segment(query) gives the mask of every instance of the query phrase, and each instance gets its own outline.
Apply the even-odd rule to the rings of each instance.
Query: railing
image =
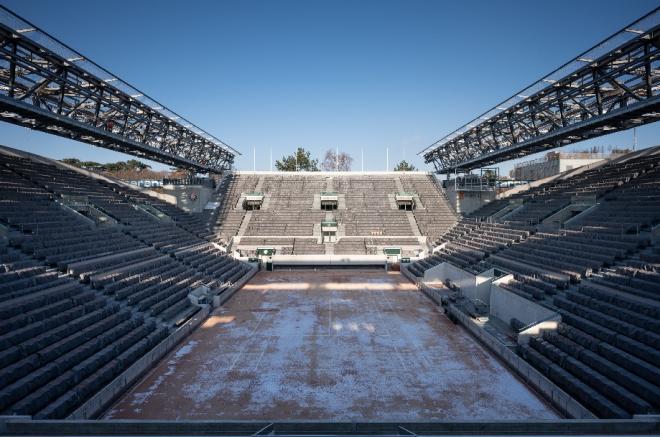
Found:
[[[524,326],[518,330],[516,330],[518,335],[519,334],[532,327],[535,325],[548,321],[550,321],[557,318],[559,314],[558,313],[554,313],[545,317],[540,320],[532,322]]]
[[[497,186],[497,179],[493,178],[483,177],[472,175],[473,176],[467,175],[469,176],[458,177],[453,180],[454,182],[455,190],[466,191],[494,191]]]
[[[152,206],[145,203],[135,205],[135,208],[141,211],[162,221],[171,221],[172,219],[164,213],[157,209]]]
[[[597,195],[574,195],[576,196],[571,196],[571,204],[585,204],[592,205],[596,204],[597,200]]]
[[[162,182],[163,185],[198,185],[206,187],[213,189],[215,188],[215,180],[208,178],[190,177],[192,178],[164,178]]]
[[[86,220],[91,221],[98,226],[112,226],[118,224],[118,221],[108,215],[97,208],[89,202],[88,196],[76,195],[62,195],[60,201],[61,205],[78,214]]]
[[[87,209],[88,216],[92,218],[99,226],[110,225],[110,226],[118,224],[118,221],[111,217],[105,214],[96,208],[91,205],[88,205],[88,211]]]

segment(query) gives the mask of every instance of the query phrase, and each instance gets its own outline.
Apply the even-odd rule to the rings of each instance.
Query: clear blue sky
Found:
[[[365,170],[385,169],[385,146],[390,148],[390,165],[404,157],[420,168],[429,169],[415,153],[657,6],[657,0],[613,1],[344,1],[98,1],[3,0],[3,4],[241,151],[237,164],[238,169],[252,169],[252,150],[255,146],[257,169],[268,170],[270,149],[275,159],[301,145],[319,157],[330,147],[350,152],[356,159],[354,169],[360,169],[360,149],[364,148]],[[72,157],[103,162],[126,158],[114,152],[0,123],[0,143],[55,158]],[[633,132],[623,132],[569,147],[573,150],[589,145],[631,145]],[[638,144],[643,147],[659,143],[660,124],[638,128]]]

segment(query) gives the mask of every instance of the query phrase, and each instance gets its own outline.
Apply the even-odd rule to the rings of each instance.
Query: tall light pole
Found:
[[[256,172],[256,147],[253,146],[253,172]]]
[[[386,171],[389,171],[389,148],[386,148]]]

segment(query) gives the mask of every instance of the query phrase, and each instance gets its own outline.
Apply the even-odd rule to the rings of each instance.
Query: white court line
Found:
[[[314,367],[306,368],[284,367],[268,367],[259,372],[261,374],[265,374],[285,372],[294,373],[308,373],[311,371],[318,371],[335,372],[340,374],[344,372],[345,368],[338,366],[336,367]],[[379,370],[386,371],[397,372],[408,371],[409,369],[401,367],[386,367]],[[358,371],[357,374],[360,375],[369,375],[369,372],[365,373],[364,374]]]
[[[333,334],[332,323],[332,293],[329,298],[329,316],[328,329],[329,335],[332,335]]]
[[[270,343],[266,343],[257,361],[252,370],[254,372],[256,372],[257,371],[260,364],[267,348],[268,348],[269,344]]]
[[[392,344],[393,347],[396,353],[396,354],[402,365],[405,369],[407,371],[409,370],[407,365],[400,352],[398,348],[395,344]]]
[[[235,366],[238,362],[244,353],[247,348],[249,343],[254,337],[254,335],[258,329],[262,321],[268,313],[263,311],[259,320],[257,324],[245,342],[244,346],[238,354],[238,355],[230,366],[226,371],[228,372],[232,371]]]
[[[397,347],[394,343],[394,339],[391,345],[394,349],[396,353],[396,355],[406,372],[409,370],[407,365],[403,359],[403,358],[400,352]],[[381,320],[381,322],[385,328],[388,332],[390,338],[394,338],[393,337],[392,333],[388,325],[385,324],[382,313],[380,309],[377,305],[374,305],[375,308],[378,315]],[[370,302],[372,303],[375,301],[371,300]],[[381,294],[383,294],[382,291]]]
[[[423,361],[424,361],[428,368],[432,368],[432,364],[424,352],[417,343],[414,339],[412,339],[404,333],[402,333],[401,337],[404,338],[414,351],[417,357],[421,357]],[[393,312],[396,311],[393,306],[391,301],[387,300],[388,304],[389,304],[390,308]],[[404,300],[406,304],[409,304],[409,295],[406,295]],[[415,308],[415,305],[411,305],[412,308]]]
[[[428,367],[432,367],[432,363],[429,360],[416,342],[408,336],[403,335],[400,337],[404,338],[411,347],[415,351],[417,355],[422,357]],[[392,304],[391,300],[386,300],[392,312],[396,311]],[[414,308],[414,304],[412,307]]]
[[[429,368],[431,368],[432,364],[424,352],[420,347],[418,343],[413,339],[406,335],[401,335],[406,339],[408,343],[418,356],[420,356]],[[412,307],[414,308],[414,304]]]
[[[368,305],[372,307],[374,312],[379,320],[381,325],[387,330],[387,334],[381,336],[385,338],[392,338],[392,335],[390,330],[386,326],[385,321],[379,307],[375,303],[376,301],[372,299],[367,299],[366,301]]]

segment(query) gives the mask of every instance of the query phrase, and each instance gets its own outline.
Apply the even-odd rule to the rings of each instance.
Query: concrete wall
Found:
[[[290,266],[301,265],[299,266],[328,265],[343,265],[347,266],[354,265],[381,265],[385,267],[388,258],[384,255],[273,255],[272,259],[274,267],[285,265]]]
[[[449,202],[456,212],[463,214],[468,214],[480,208],[487,203],[493,200],[497,197],[497,193],[494,191],[456,191],[453,182],[450,181],[446,189],[445,189]]]
[[[548,160],[540,161],[514,168],[514,178],[518,180],[536,180],[541,179],[560,173],[560,169],[559,160]]]
[[[498,286],[497,284],[492,284],[490,291],[490,315],[499,319],[509,325],[511,319],[515,318],[528,325],[540,322],[548,319],[557,315],[557,313],[549,309],[518,295]]]
[[[561,322],[561,315],[557,313],[546,320],[536,323],[524,330],[518,333],[517,343],[520,345],[527,344],[532,337],[536,337],[540,335],[545,331],[557,331],[558,326]]]
[[[454,284],[460,287],[462,294],[466,297],[473,300],[479,300],[487,304],[489,302],[490,284],[492,281],[492,272],[490,276],[487,271],[480,275],[475,275],[467,272],[449,263],[443,262],[425,271],[424,278],[425,282],[436,281],[444,282],[448,279]]]
[[[577,419],[596,419],[593,414],[534,368],[496,338],[480,327],[468,316],[450,304],[447,310],[474,336],[489,349],[528,384],[537,391],[561,413],[567,417]],[[410,280],[436,304],[441,305],[441,296],[438,291],[430,288],[419,281],[408,271],[406,266],[402,266],[401,273]],[[543,316],[556,314],[551,311],[516,295],[514,296],[538,307],[529,309],[526,319],[518,318],[522,321],[535,319],[540,320]],[[515,302],[513,297],[507,296],[494,296],[495,303],[491,303],[491,308],[496,305],[499,315],[506,314],[502,305],[510,301],[515,306],[522,309],[528,308],[524,302]],[[528,337],[534,331],[538,332],[542,329],[551,329],[551,325],[556,328],[557,320],[552,318],[542,321],[522,333],[524,337]],[[495,285],[490,285],[495,294],[499,291],[507,292]]]
[[[446,196],[451,206],[456,212],[460,212],[458,209],[458,201],[456,192],[454,186],[448,182],[448,186],[444,189],[446,194]]]
[[[213,297],[213,307],[217,307],[223,304],[227,301],[239,290],[258,272],[258,265],[253,265],[249,272],[242,276],[240,280],[234,283],[232,287],[219,295]]]
[[[400,269],[401,274],[411,281],[411,282],[434,302],[438,305],[441,305],[441,293],[436,289],[430,287],[418,280],[416,276],[411,273],[408,269],[408,265],[404,264],[401,264]]]
[[[177,205],[177,201],[175,196],[170,194],[163,193],[150,190],[141,189],[137,187],[131,186],[132,187],[137,190],[139,190],[148,195],[159,199],[163,201],[171,204],[176,206]]]
[[[248,175],[267,176],[309,176],[344,177],[353,177],[357,175],[376,176],[382,175],[387,176],[414,175],[432,175],[432,172],[422,171],[351,171],[347,172],[325,171],[273,171],[251,171],[246,170],[242,171],[234,171],[233,174],[250,176]]]
[[[134,363],[100,391],[71,414],[67,419],[90,419],[95,418],[104,412],[108,407],[143,375],[148,371],[164,356],[198,327],[208,316],[213,308],[209,306],[205,306],[198,313]],[[252,270],[245,275],[228,290],[223,293],[219,305],[231,298],[258,270],[255,265]]]
[[[578,419],[596,419],[593,414],[515,353],[494,337],[474,323],[466,314],[457,309],[453,305],[449,305],[448,311],[474,336],[501,359],[528,384],[536,390],[566,417]]]
[[[557,420],[494,420],[490,421],[452,420],[443,420],[408,422],[389,421],[385,422],[333,421],[310,420],[306,421],[232,421],[210,420],[186,420],[168,421],[162,420],[56,421],[33,421],[20,416],[10,416],[0,417],[0,435],[91,435],[95,436],[124,435],[148,435],[157,436],[190,435],[255,436],[257,435],[308,436],[385,435],[389,436],[402,435],[452,436],[465,435],[524,435],[529,436],[552,435],[592,436],[599,435],[617,435],[626,436],[637,435],[654,436],[660,434],[660,422],[657,416],[648,415],[624,420],[611,419],[607,420],[590,419],[578,420],[561,419]]]
[[[210,312],[210,307],[203,308],[192,318],[139,359],[132,365],[90,399],[73,412],[67,419],[91,419],[96,417],[105,411],[113,402],[139,379],[144,374],[149,370],[167,353],[171,350],[201,324],[207,317]]]
[[[585,159],[565,159],[563,158],[559,160],[559,172],[562,172],[570,170],[575,169],[582,166],[592,164],[603,160],[599,158]]]
[[[460,191],[458,194],[458,203],[459,211],[463,214],[468,214],[475,211],[496,198],[497,193],[494,191]]]
[[[548,217],[542,221],[542,224],[548,226],[557,228],[561,226],[561,224],[565,222],[569,219],[575,214],[578,213],[586,208],[583,204],[571,204],[556,212]]]
[[[589,158],[585,159],[573,158],[559,158],[561,159],[539,160],[531,164],[515,168],[514,173],[515,178],[519,180],[537,180],[545,178],[567,171],[573,170],[585,165],[592,164],[604,160],[601,158]]]
[[[209,201],[212,197],[214,190],[210,188],[198,185],[165,185],[163,188],[167,194],[175,199],[176,206],[188,212],[202,212]]]

